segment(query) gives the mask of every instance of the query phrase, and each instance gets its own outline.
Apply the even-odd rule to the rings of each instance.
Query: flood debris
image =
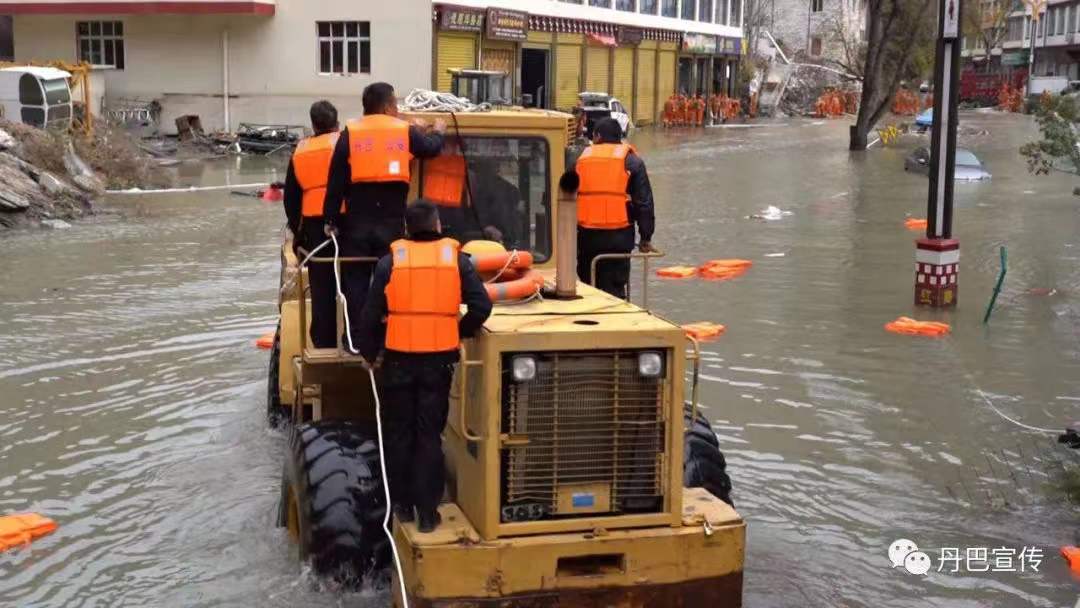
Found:
[[[768,206],[768,207],[755,214],[750,215],[747,219],[750,219],[764,221],[779,221],[786,217],[793,215],[794,212],[783,210],[775,206]]]

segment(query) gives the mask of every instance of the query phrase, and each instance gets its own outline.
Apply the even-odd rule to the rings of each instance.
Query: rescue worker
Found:
[[[314,103],[309,110],[314,136],[300,142],[289,164],[284,189],[284,207],[298,256],[302,251],[311,252],[326,240],[323,218],[323,207],[332,154],[339,139],[338,110],[326,100]],[[312,344],[316,348],[333,348],[336,344],[336,293],[332,265],[323,263],[309,264],[309,279],[312,303],[310,330]]]
[[[338,234],[342,257],[380,257],[388,254],[390,244],[402,236],[403,221],[410,184],[410,163],[413,158],[432,158],[438,156],[443,147],[444,120],[437,120],[432,131],[424,123],[410,124],[398,118],[397,100],[392,86],[383,81],[366,86],[363,95],[364,117],[349,122],[341,133],[333,153],[323,210],[327,234]],[[341,264],[342,289],[347,301],[350,320],[359,318],[368,293],[372,272],[371,264]],[[358,343],[357,327],[353,325],[352,344]],[[347,202],[345,212],[341,214],[340,205],[342,198]]]
[[[636,222],[640,239],[639,250],[643,253],[656,252],[651,242],[655,226],[653,195],[645,164],[631,145],[622,142],[622,130],[617,120],[606,118],[597,123],[594,136],[594,145],[588,147],[577,162],[576,171],[581,179],[578,197],[578,276],[582,281],[591,282],[592,261],[598,254],[630,254],[634,247]],[[619,298],[626,299],[630,268],[630,259],[601,261],[597,267],[596,287]]]
[[[440,438],[447,421],[453,367],[459,360],[459,339],[474,336],[490,315],[493,306],[484,285],[467,255],[460,252],[458,241],[443,237],[437,206],[422,199],[408,207],[405,223],[408,238],[393,242],[390,254],[380,260],[375,270],[372,289],[359,324],[365,338],[360,349],[366,361],[374,361],[380,375],[378,383],[382,408],[384,446],[393,511],[401,523],[413,521],[415,508],[420,532],[429,533],[441,523],[437,509],[445,487],[445,465]],[[464,303],[468,311],[459,319],[460,304]]]

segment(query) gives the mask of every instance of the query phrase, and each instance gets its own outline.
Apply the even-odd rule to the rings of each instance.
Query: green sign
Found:
[[[1011,53],[1007,53],[1002,56],[1002,65],[1009,66],[1026,66],[1029,62],[1029,50],[1022,50],[1022,51]]]

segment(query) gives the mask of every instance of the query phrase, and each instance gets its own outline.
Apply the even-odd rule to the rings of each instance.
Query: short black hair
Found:
[[[362,100],[365,115],[383,113],[386,107],[391,101],[395,92],[393,86],[385,82],[377,82],[369,85],[364,89]]]
[[[621,126],[618,121],[612,118],[603,118],[595,123],[593,130],[594,135],[599,137],[603,143],[620,143],[622,140],[623,131]]]
[[[433,203],[425,199],[420,199],[411,204],[406,211],[405,215],[406,231],[411,237],[423,232],[433,232],[437,230],[439,221],[439,216],[438,207]]]
[[[310,117],[313,129],[317,135],[320,135],[338,130],[339,125],[338,120],[338,112],[335,106],[327,100],[321,100],[314,103],[310,109]]]

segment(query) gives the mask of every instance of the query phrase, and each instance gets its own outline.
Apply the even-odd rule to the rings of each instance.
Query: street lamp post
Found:
[[[1029,54],[1029,68],[1027,82],[1027,96],[1030,97],[1032,93],[1032,79],[1034,75],[1035,63],[1036,33],[1036,27],[1040,18],[1040,14],[1047,4],[1047,0],[1023,0],[1024,4],[1031,9],[1032,14],[1030,36],[1031,40]]]
[[[958,286],[959,242],[952,237],[952,224],[958,120],[959,70],[961,59],[961,0],[940,0],[939,32],[936,52],[935,93],[928,202],[928,224],[926,236],[916,242],[916,262],[915,305],[940,308],[956,307]]]

